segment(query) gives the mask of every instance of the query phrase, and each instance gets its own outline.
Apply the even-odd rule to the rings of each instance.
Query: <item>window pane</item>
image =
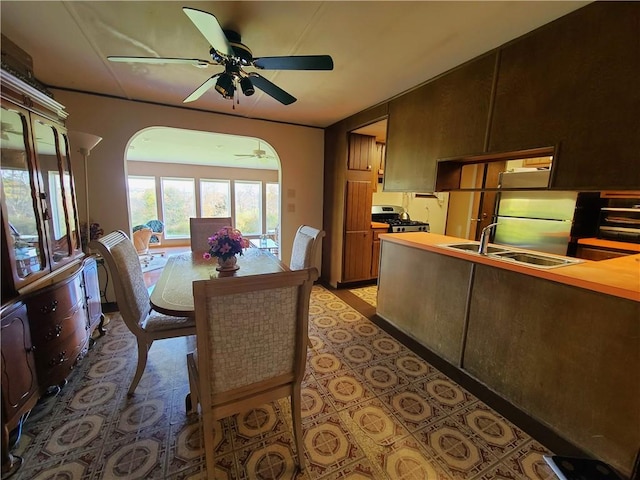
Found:
[[[235,222],[236,228],[246,235],[257,235],[261,234],[262,217],[261,212],[261,182],[243,182],[235,181]]]
[[[200,185],[201,217],[230,217],[230,181],[226,180],[201,180]]]
[[[266,206],[265,210],[266,214],[266,226],[267,232],[275,232],[277,227],[279,224],[279,213],[280,193],[279,184],[275,183],[266,183]]]
[[[128,182],[130,205],[130,215],[132,227],[145,224],[149,221],[157,218],[156,182],[154,177],[146,177],[128,176]]]
[[[188,238],[190,235],[190,228],[189,217],[196,217],[195,200],[195,183],[194,179],[177,179],[161,178],[162,190],[162,196],[163,218],[165,225],[165,238]]]

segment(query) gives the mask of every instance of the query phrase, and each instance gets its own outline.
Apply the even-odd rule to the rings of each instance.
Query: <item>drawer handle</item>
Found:
[[[52,358],[49,362],[49,366],[53,366],[60,365],[67,361],[68,360],[66,356],[66,351],[61,351],[57,356],[57,357]]]
[[[45,340],[49,341],[55,338],[59,337],[62,331],[62,325],[58,324],[48,332],[45,336]]]
[[[56,311],[58,305],[58,301],[57,300],[53,300],[49,306],[44,306],[40,309],[42,313],[46,314],[51,313]]]

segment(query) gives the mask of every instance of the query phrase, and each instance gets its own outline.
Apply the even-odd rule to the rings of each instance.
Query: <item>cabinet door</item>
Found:
[[[375,147],[375,137],[351,133],[349,137],[348,170],[372,171],[373,167]]]
[[[46,204],[44,208],[46,209],[45,218],[49,243],[49,252],[53,270],[72,261],[81,254],[75,194],[69,161],[66,138],[62,133],[59,126],[41,117],[33,115],[32,121],[34,141],[41,184],[40,189]]]
[[[367,280],[371,278],[372,238],[372,232],[370,229],[366,231],[346,232],[345,237],[343,279],[344,282]]]
[[[372,241],[371,226],[372,180],[347,180],[346,190],[345,237],[343,256],[343,271],[342,280],[346,282],[366,279],[370,279]]]
[[[3,421],[7,423],[10,430],[16,425],[17,418],[29,408],[28,403],[35,403],[37,391],[37,382],[36,371],[26,306],[21,302],[3,309],[2,313],[0,338],[1,344],[2,370],[2,397]]]
[[[346,232],[353,231],[359,231],[370,230],[371,226],[372,184],[371,180],[348,180],[346,186],[346,210],[345,215],[346,219],[345,228]]]
[[[390,102],[387,138],[384,184],[384,191],[400,191],[427,192],[435,189],[437,159],[482,153],[484,149],[491,99],[491,93],[496,54],[490,53],[463,65],[435,80]]]
[[[94,257],[90,257],[84,262],[83,269],[83,282],[85,299],[87,316],[87,320],[90,328],[90,333],[94,330],[102,318],[101,301],[97,267],[97,263]]]
[[[635,2],[595,2],[546,26],[502,49],[490,135],[490,151],[509,151],[559,145],[559,150],[553,161],[552,188],[569,190],[614,188],[631,189],[640,185],[640,170],[637,165],[640,148],[640,123],[638,119],[640,108],[640,42],[638,30],[640,23],[640,9]]]
[[[0,164],[2,192],[2,212],[3,248],[3,268],[6,273],[2,278],[12,279],[16,290],[50,272],[45,253],[46,247],[39,196],[39,179],[32,158],[32,147],[28,137],[29,119],[28,112],[3,101],[1,112],[3,128],[3,135],[0,141],[2,158]],[[3,291],[10,285],[3,285]]]

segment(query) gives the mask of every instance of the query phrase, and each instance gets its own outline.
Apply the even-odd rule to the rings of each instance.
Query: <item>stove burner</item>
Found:
[[[388,231],[392,233],[410,232],[421,231],[425,232],[429,232],[429,224],[423,222],[407,220],[395,219],[382,220],[389,225]]]

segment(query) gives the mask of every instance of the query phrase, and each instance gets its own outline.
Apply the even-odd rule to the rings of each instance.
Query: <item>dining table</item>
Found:
[[[217,271],[217,259],[213,257],[207,259],[203,257],[203,252],[188,252],[170,255],[164,268],[150,296],[151,305],[154,310],[168,315],[195,317],[193,291],[192,285],[194,281],[230,277],[240,277],[276,273],[290,270],[287,266],[267,250],[255,248],[246,248],[237,258],[238,269],[234,271]]]

